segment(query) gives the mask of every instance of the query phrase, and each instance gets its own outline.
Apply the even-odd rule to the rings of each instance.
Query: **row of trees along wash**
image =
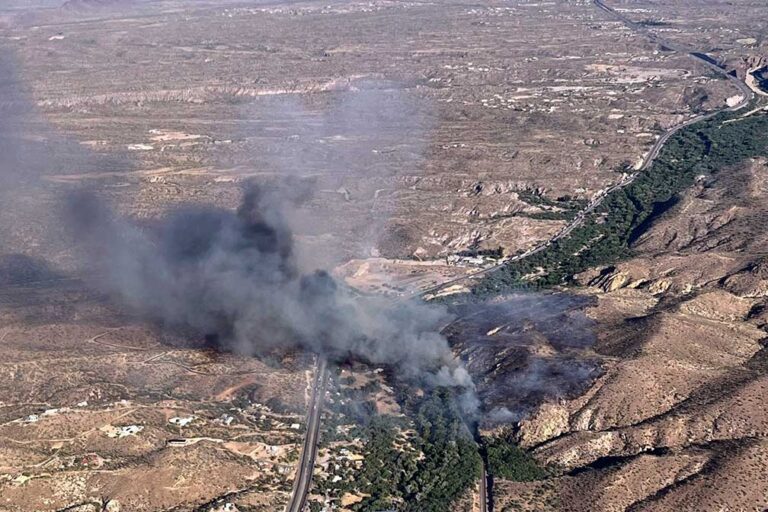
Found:
[[[521,283],[544,287],[569,283],[574,275],[593,267],[613,263],[631,255],[631,244],[650,224],[650,220],[668,205],[672,204],[679,193],[692,186],[698,177],[715,175],[744,160],[768,154],[768,116],[763,114],[737,119],[740,113],[724,112],[680,130],[669,139],[652,165],[631,184],[610,194],[595,211],[589,214],[583,223],[568,236],[554,242],[544,250],[523,260],[511,262],[485,277],[473,289],[474,294],[484,296],[519,287]]]

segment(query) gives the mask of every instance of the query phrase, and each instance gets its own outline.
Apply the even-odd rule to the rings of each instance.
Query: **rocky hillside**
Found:
[[[766,160],[755,159],[722,173],[713,181],[702,181],[652,222],[650,228],[633,244],[637,256],[609,268],[596,269],[579,276],[586,293],[598,301],[587,313],[598,321],[598,339],[594,347],[606,371],[580,398],[545,404],[519,426],[518,438],[541,462],[558,468],[558,490],[530,494],[539,497],[556,491],[560,510],[594,511],[647,510],[751,510],[768,506],[768,488],[762,470],[768,460],[768,407],[764,399],[768,386],[768,353],[765,349],[768,293],[768,236],[764,231],[768,207],[765,202],[768,186]],[[498,483],[502,501],[507,500],[505,487],[521,496],[540,484]]]

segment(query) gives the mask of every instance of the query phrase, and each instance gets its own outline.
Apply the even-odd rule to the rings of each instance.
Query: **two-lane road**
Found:
[[[488,476],[486,470],[485,463],[482,466],[480,482],[479,487],[479,512],[488,512],[489,498],[487,490]]]
[[[317,356],[317,362],[311,397],[307,415],[306,432],[299,460],[289,503],[285,508],[285,512],[301,512],[305,506],[312,478],[319,437],[320,419],[328,376],[328,366],[327,359],[323,356]]]
[[[736,110],[746,105],[753,96],[753,93],[746,83],[731,73],[726,69],[715,64],[714,60],[708,57],[705,52],[700,52],[679,43],[673,42],[662,38],[648,28],[641,24],[634,22],[613,8],[605,4],[604,0],[593,0],[594,4],[600,9],[607,13],[622,23],[634,32],[639,33],[647,37],[653,42],[670,50],[686,54],[704,64],[712,70],[732,82],[739,90],[742,93],[744,100],[736,106],[723,110]]]

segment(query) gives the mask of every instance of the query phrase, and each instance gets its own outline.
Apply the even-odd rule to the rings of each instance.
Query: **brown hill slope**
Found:
[[[602,357],[607,372],[581,397],[545,407],[521,424],[518,439],[542,461],[561,468],[556,492],[560,510],[761,510],[767,505],[762,470],[765,466],[768,429],[768,406],[764,399],[768,386],[768,352],[765,348],[768,238],[763,230],[768,209],[763,199],[768,191],[765,160],[752,160],[688,191],[675,206],[660,217],[636,243],[637,256],[612,268],[596,269],[579,277],[598,301],[589,314],[599,321],[599,334],[595,349]],[[531,485],[501,482],[497,490],[502,504],[517,487]]]

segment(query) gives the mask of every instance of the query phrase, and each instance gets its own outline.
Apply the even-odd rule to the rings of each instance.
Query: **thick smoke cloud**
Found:
[[[95,192],[81,191],[67,196],[62,219],[57,218],[56,198],[62,189],[45,177],[68,172],[131,168],[124,162],[85,152],[80,145],[56,134],[39,115],[18,81],[11,55],[0,52],[0,109],[0,196],[5,208],[0,214],[0,284],[15,284],[58,277],[45,262],[66,273],[74,270],[88,276],[95,287],[111,295],[119,305],[164,329],[190,331],[216,339],[219,348],[248,356],[295,349],[321,353],[335,359],[352,358],[393,367],[405,378],[417,379],[428,385],[451,385],[464,389],[462,399],[468,410],[475,407],[472,381],[455,359],[439,328],[451,320],[446,310],[415,302],[399,303],[383,297],[360,296],[312,266],[312,257],[299,257],[292,230],[298,219],[284,213],[293,210],[291,203],[317,193],[303,178],[302,160],[308,158],[333,167],[341,176],[360,175],[370,163],[357,157],[375,158],[375,144],[394,144],[405,136],[395,128],[418,127],[408,116],[406,107],[393,92],[361,91],[317,125],[296,125],[300,140],[288,139],[296,152],[275,156],[275,172],[289,176],[291,194],[248,184],[237,212],[213,207],[188,206],[177,209],[151,227],[141,226],[117,215]],[[328,140],[343,138],[337,134],[342,128],[356,132],[357,138],[337,151],[324,150]],[[309,117],[297,105],[283,110],[304,121]],[[386,107],[388,122],[377,115]],[[400,157],[411,166],[412,157]]]
[[[275,350],[298,349],[322,353],[334,359],[351,358],[394,367],[406,378],[424,378],[427,384],[460,386],[466,390],[462,399],[468,411],[474,407],[471,378],[457,364],[445,338],[438,331],[450,318],[444,309],[413,302],[396,302],[386,298],[359,295],[338,283],[325,271],[302,273],[296,263],[292,233],[281,212],[283,205],[280,195],[249,184],[237,212],[213,208],[185,207],[170,214],[156,227],[143,229],[117,216],[91,194],[82,192],[69,198],[67,210],[76,239],[81,241],[84,257],[92,276],[99,276],[97,284],[137,314],[166,328],[191,328],[201,335],[215,335],[221,348],[245,355],[265,354]]]

